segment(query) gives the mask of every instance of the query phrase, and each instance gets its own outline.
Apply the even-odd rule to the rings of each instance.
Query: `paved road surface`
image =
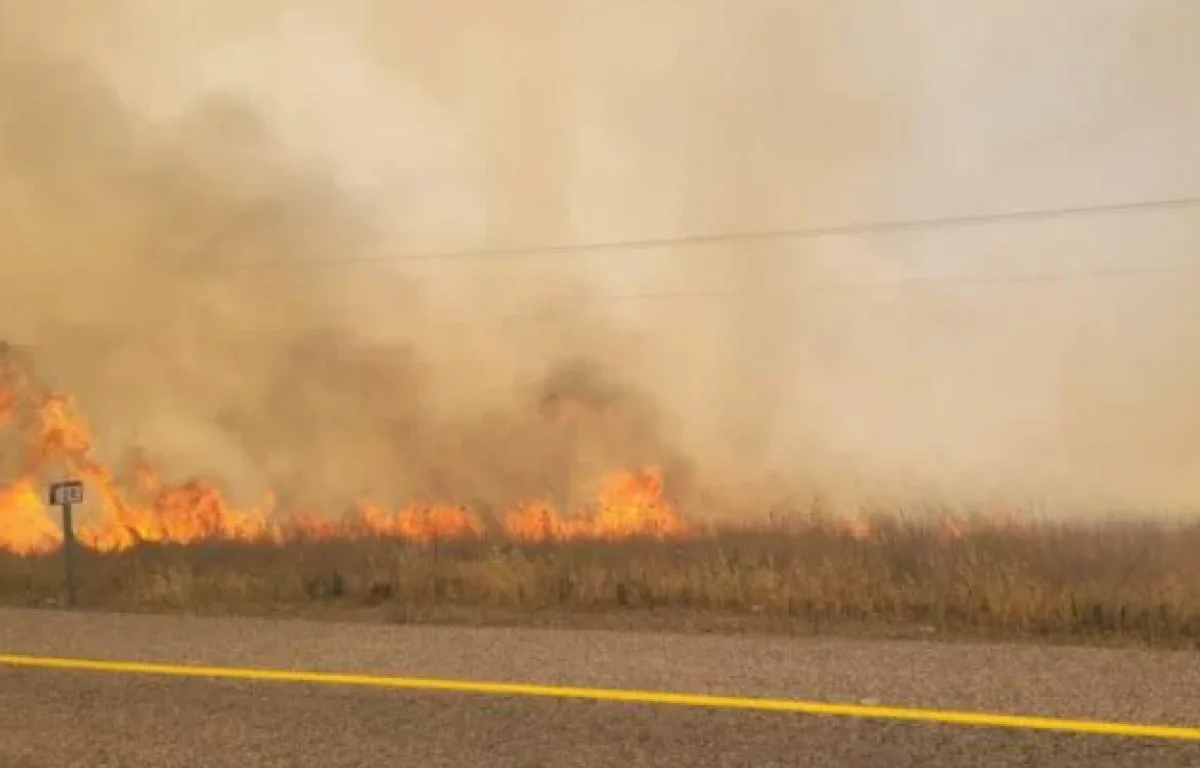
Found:
[[[296,685],[131,676],[0,667],[0,766],[15,768],[78,766],[316,767],[369,766],[684,766],[1111,766],[1200,767],[1200,744],[775,714]],[[1200,659],[1194,654],[763,638],[376,626],[0,611],[0,653],[381,673],[748,695],[844,702],[875,700],[888,704],[1189,725],[1200,723]]]

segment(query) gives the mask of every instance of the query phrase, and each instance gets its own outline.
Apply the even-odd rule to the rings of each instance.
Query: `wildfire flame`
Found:
[[[120,551],[144,542],[187,544],[215,540],[281,543],[290,540],[325,540],[335,538],[396,537],[418,544],[481,536],[489,529],[483,517],[470,509],[446,504],[415,504],[392,510],[374,501],[359,501],[340,519],[312,511],[286,515],[278,514],[273,493],[246,509],[230,504],[216,484],[198,479],[167,485],[150,462],[138,461],[125,480],[95,457],[92,432],[67,395],[38,391],[5,351],[0,349],[0,430],[13,432],[21,449],[17,479],[0,484],[0,549],[20,554],[46,553],[61,545],[61,529],[43,497],[50,478],[66,474],[87,483],[89,515],[76,529],[82,544],[103,551]],[[601,479],[593,506],[564,514],[543,500],[526,501],[498,515],[500,533],[519,541],[555,541],[580,538],[613,539],[636,536],[685,537],[692,529],[667,499],[660,470],[654,467],[615,472]]]
[[[47,551],[56,547],[61,539],[61,531],[47,515],[36,487],[27,479],[21,479],[14,483],[0,488],[0,548],[20,554],[30,554]]]
[[[394,509],[373,501],[358,501],[340,518],[309,509],[284,514],[276,508],[275,495],[269,492],[256,504],[240,507],[230,503],[215,483],[200,479],[171,484],[148,461],[139,460],[122,476],[95,457],[92,432],[69,396],[40,389],[9,347],[0,344],[0,453],[11,443],[19,446],[15,461],[3,466],[15,466],[15,479],[0,482],[0,550],[25,555],[48,553],[61,546],[62,534],[56,511],[49,508],[44,495],[51,479],[67,475],[84,481],[88,489],[87,511],[77,526],[78,538],[84,545],[100,551],[121,551],[143,542],[186,544],[217,540],[281,544],[286,542],[394,537],[420,545],[483,536],[491,529],[511,540],[525,542],[558,542],[581,539],[616,540],[633,537],[684,538],[701,532],[668,500],[661,469],[650,467],[613,471],[599,480],[594,499],[580,509],[563,512],[544,499],[527,499],[487,519],[471,509],[444,503],[416,503]],[[952,516],[940,522],[939,535],[945,542],[961,539],[980,527],[1009,532],[1026,530],[1030,523],[1012,510],[997,509],[982,523]],[[812,519],[808,526],[850,539],[869,540],[882,534],[867,518],[848,516],[835,519]]]
[[[671,504],[665,500],[661,473],[656,467],[635,471],[618,472],[608,475],[601,484],[594,510],[569,517],[561,517],[550,504],[540,500],[525,503],[505,513],[503,520],[504,530],[512,538],[529,541],[551,541],[577,538],[618,539],[632,534],[671,537],[686,535],[690,528]]]

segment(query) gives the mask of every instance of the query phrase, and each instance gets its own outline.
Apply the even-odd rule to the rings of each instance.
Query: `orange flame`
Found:
[[[601,480],[595,509],[566,518],[559,515],[549,503],[540,500],[524,503],[504,515],[503,523],[506,534],[512,538],[525,541],[556,541],[576,538],[605,539],[609,540],[636,536],[662,538],[682,536],[692,531],[678,512],[665,498],[661,471],[657,467],[638,470],[616,472]]]
[[[308,509],[281,516],[271,492],[256,504],[241,509],[229,503],[217,485],[197,478],[176,484],[166,483],[151,464],[139,460],[123,480],[94,456],[93,435],[68,396],[37,391],[0,344],[0,430],[12,429],[22,449],[15,480],[0,483],[0,550],[26,555],[49,553],[61,545],[62,534],[55,510],[49,510],[43,497],[49,479],[66,473],[87,483],[89,496],[77,530],[82,544],[101,551],[121,551],[145,541],[185,545],[214,540],[276,543],[393,536],[419,545],[484,536],[490,530],[484,518],[468,508],[432,502],[391,509],[373,501],[360,501],[339,519]],[[578,510],[559,510],[540,498],[522,501],[497,514],[498,532],[516,542],[557,542],[579,539],[616,540],[632,537],[679,538],[696,535],[700,529],[685,519],[668,498],[661,469],[650,467],[612,472],[599,480],[593,501]],[[939,532],[944,540],[960,539],[978,527],[1015,531],[1029,526],[1010,510],[998,510],[983,523],[973,524],[957,516],[943,520]],[[856,516],[833,520],[813,520],[812,525],[843,537],[866,540],[879,534],[868,520]]]
[[[0,486],[0,548],[19,554],[36,554],[48,552],[56,548],[61,540],[61,530],[48,517],[40,495],[30,480],[22,479],[11,485]]]
[[[393,513],[373,503],[364,502],[357,505],[346,527],[362,536],[386,536],[402,538],[419,544],[430,544],[439,540],[482,536],[485,528],[481,519],[464,508],[446,505],[412,506]]]
[[[198,478],[174,485],[165,483],[151,464],[139,460],[125,482],[94,456],[92,433],[67,395],[35,392],[0,350],[0,429],[22,420],[17,432],[24,449],[18,480],[0,487],[0,549],[21,554],[44,553],[61,545],[61,530],[40,494],[51,475],[66,473],[83,480],[88,485],[88,515],[77,528],[80,542],[100,551],[118,551],[146,542],[189,544],[212,540],[275,542],[339,538],[396,537],[418,544],[483,536],[488,529],[482,517],[467,508],[444,504],[413,504],[394,511],[372,501],[360,501],[340,521],[310,510],[285,517],[276,514],[274,496],[270,493],[258,504],[241,510],[230,504],[216,485]],[[661,471],[651,468],[613,473],[601,481],[593,508],[564,516],[540,501],[526,501],[500,515],[501,532],[516,540],[531,541],[579,538],[614,539],[629,536],[683,536],[691,530],[666,498]]]

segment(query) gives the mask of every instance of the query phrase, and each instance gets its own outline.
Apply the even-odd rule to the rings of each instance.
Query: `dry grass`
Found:
[[[1181,646],[1200,644],[1200,525],[1169,526],[1163,523],[1041,524],[1024,530],[975,529],[963,538],[946,540],[931,525],[882,519],[868,538],[859,539],[817,528],[715,532],[687,542],[634,541],[520,546],[500,541],[454,542],[424,548],[383,540],[267,545],[216,543],[185,547],[147,546],[117,554],[83,553],[80,562],[80,601],[86,607],[231,613],[283,612],[420,621],[542,622],[705,629],[728,628],[863,634],[1014,637]],[[10,604],[53,605],[60,601],[64,583],[60,558],[0,556],[0,599]]]

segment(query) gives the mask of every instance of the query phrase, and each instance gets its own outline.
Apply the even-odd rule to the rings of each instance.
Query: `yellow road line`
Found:
[[[663,692],[393,676],[223,667],[46,657],[0,654],[0,666],[125,674],[364,687],[508,696],[549,698],[786,713],[1001,728],[1160,739],[1200,741],[1200,728],[943,710],[827,703],[822,702]]]

